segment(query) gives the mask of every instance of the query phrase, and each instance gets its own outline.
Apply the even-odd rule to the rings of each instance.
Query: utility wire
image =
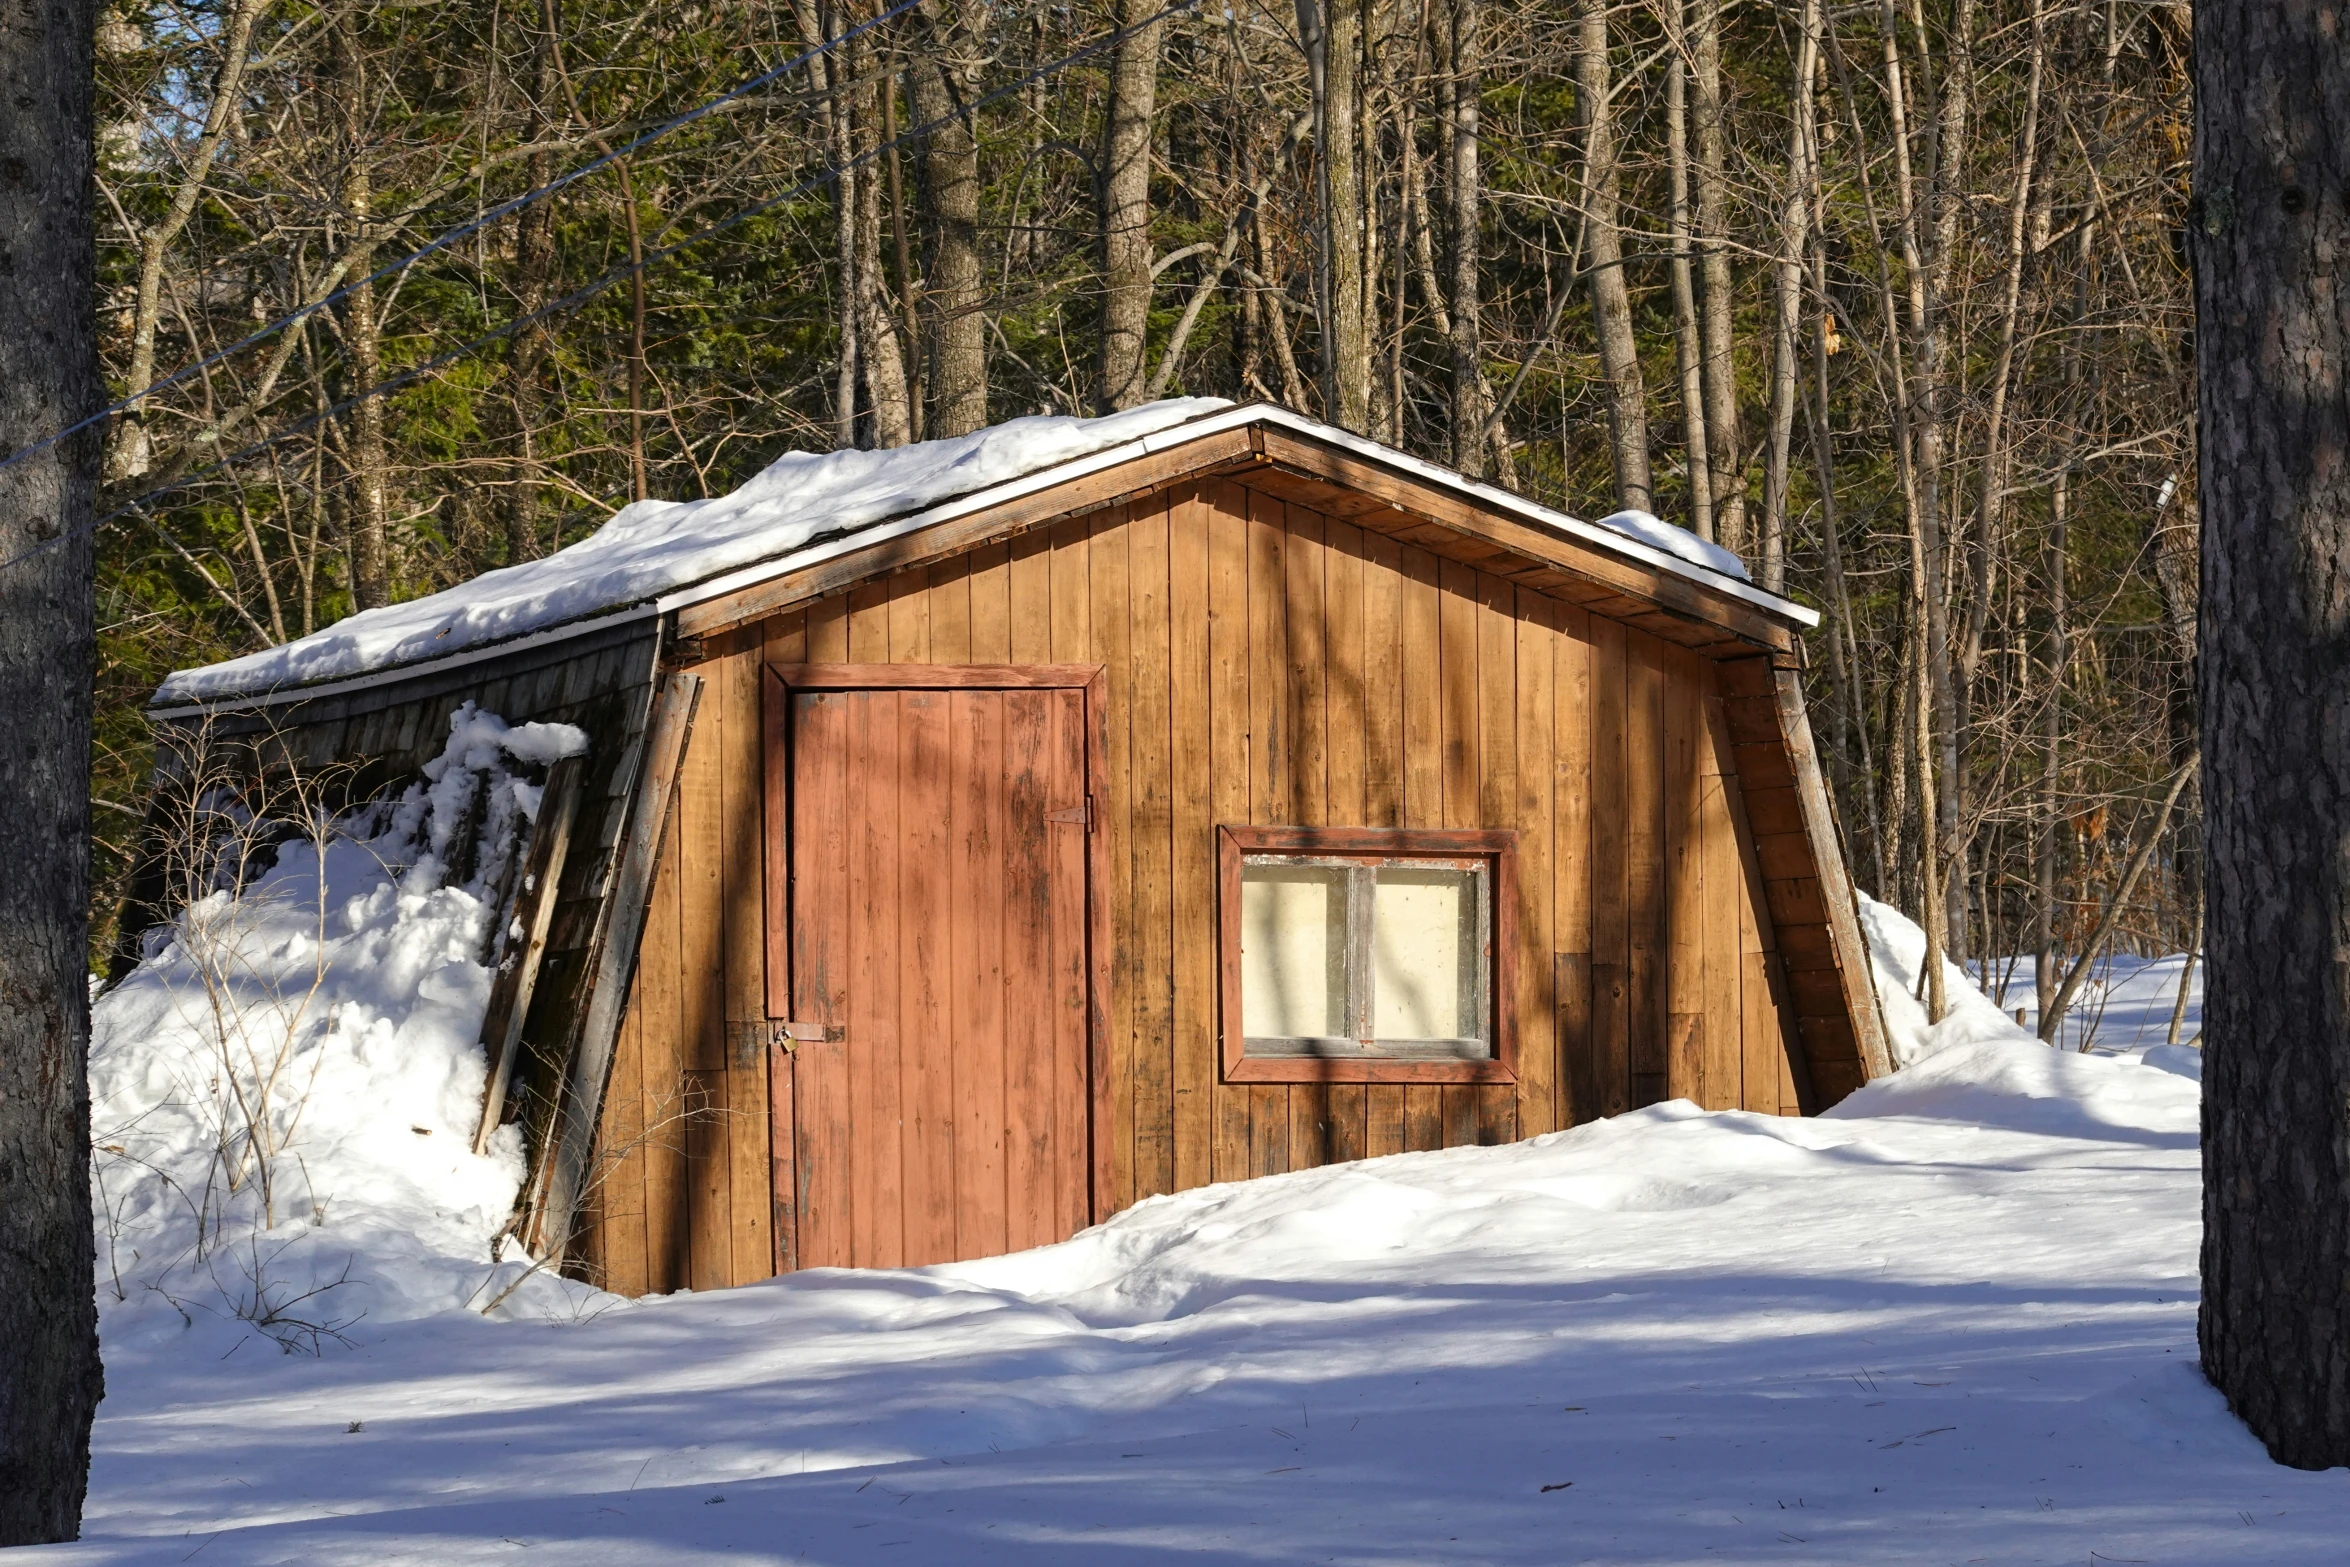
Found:
[[[230,466],[365,401],[401,389],[487,345],[593,297],[631,276],[880,158],[883,154],[975,114],[978,110],[1199,4],[1201,0],[1176,0],[1150,16],[1105,35],[1018,78],[769,197],[745,207],[691,235],[645,254],[641,260],[615,267],[572,293],[316,412],[129,501],[96,519],[0,562],[1,572],[135,512],[144,515],[147,502]]]
[[[901,0],[891,9],[805,51],[782,64],[686,112],[657,125],[626,144],[609,151],[446,232],[415,251],[390,262],[368,275],[259,327],[241,339],[166,376],[34,444],[0,457],[0,471],[48,450],[60,442],[141,402],[324,310],[360,288],[382,280],[461,241],[502,218],[548,198],[627,155],[771,83],[795,69],[916,7],[922,0]]]

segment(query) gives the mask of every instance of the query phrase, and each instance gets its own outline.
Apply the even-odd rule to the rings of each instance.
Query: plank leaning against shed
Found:
[[[532,856],[553,878],[511,933],[490,1022],[494,1119],[523,1117],[533,1162],[519,1232],[570,1270],[627,1293],[725,1286],[805,1266],[911,1266],[1057,1241],[1148,1194],[1362,1157],[1531,1136],[1666,1098],[1787,1115],[1825,1108],[1888,1067],[1849,884],[1802,701],[1804,608],[1753,587],[1727,553],[1638,514],[1592,525],[1284,410],[1195,400],[1091,420],[1035,419],[894,452],[787,455],[730,497],[632,506],[580,545],[250,657],[172,676],[149,708],[156,725],[259,735],[309,761],[362,761],[375,788],[420,768],[466,699],[509,719],[573,722],[591,742]]]

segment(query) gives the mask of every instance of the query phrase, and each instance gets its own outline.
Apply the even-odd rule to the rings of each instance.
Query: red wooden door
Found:
[[[1087,906],[1085,692],[1080,689],[893,688],[789,691],[792,1021],[825,1025],[822,1039],[799,1042],[792,1053],[793,1151],[777,1197],[796,1219],[798,1266],[910,1266],[993,1255],[1064,1239],[1088,1222]]]

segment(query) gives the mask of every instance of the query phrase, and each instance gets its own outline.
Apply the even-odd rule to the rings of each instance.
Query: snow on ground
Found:
[[[2138,1055],[2150,1061],[2173,1061],[2191,1070],[2201,1051],[2189,1047],[2200,1037],[2204,971],[2199,958],[2188,980],[2188,996],[2175,1047],[2167,1043],[2186,954],[2172,954],[2151,958],[2125,953],[2106,953],[2094,963],[2062,1024],[2062,1041],[2072,1049]],[[2008,1011],[2023,1010],[2025,1027],[2036,1032],[2040,1013],[2029,954],[2016,958],[1990,959],[1984,990],[1996,996],[2004,985],[2003,1004]]]
[[[363,1322],[315,1357],[113,1331],[85,1541],[25,1558],[90,1563],[928,1562],[1767,1563],[2313,1563],[2337,1560],[2350,1519],[2350,1475],[2273,1467],[2194,1369],[2198,1084],[2132,1060],[2052,1051],[1971,1006],[1929,1039],[1888,1001],[1910,1067],[1812,1121],[1701,1111],[1679,1101],[1514,1146],[1416,1154],[1152,1199],[1062,1245],[984,1262],[893,1272],[814,1271],[738,1290],[627,1303],[572,1293],[488,1321],[465,1310]],[[1889,968],[1909,939],[1889,910],[1870,914]]]

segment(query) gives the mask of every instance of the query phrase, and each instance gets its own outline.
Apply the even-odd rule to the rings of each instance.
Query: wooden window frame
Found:
[[[1516,831],[1269,826],[1224,824],[1217,828],[1221,1051],[1224,1081],[1234,1083],[1515,1084],[1515,977],[1517,904]],[[1491,1058],[1472,1060],[1248,1056],[1242,1024],[1240,920],[1242,869],[1252,854],[1373,862],[1385,860],[1484,860],[1489,868],[1491,905],[1488,997]]]
[[[1089,1125],[1086,1132],[1091,1222],[1099,1222],[1117,1209],[1111,1141],[1102,1131],[1114,1124],[1116,1082],[1109,1023],[1113,942],[1109,896],[1109,835],[1101,818],[1099,792],[1107,775],[1106,665],[1100,663],[978,664],[767,663],[762,684],[762,810],[765,842],[764,913],[766,1008],[772,1030],[793,1017],[789,826],[792,815],[789,711],[793,692],[811,690],[944,689],[1074,689],[1083,691],[1086,806],[1086,1012]],[[778,1100],[774,1107],[773,1158],[789,1166],[792,1134],[788,1108]]]

